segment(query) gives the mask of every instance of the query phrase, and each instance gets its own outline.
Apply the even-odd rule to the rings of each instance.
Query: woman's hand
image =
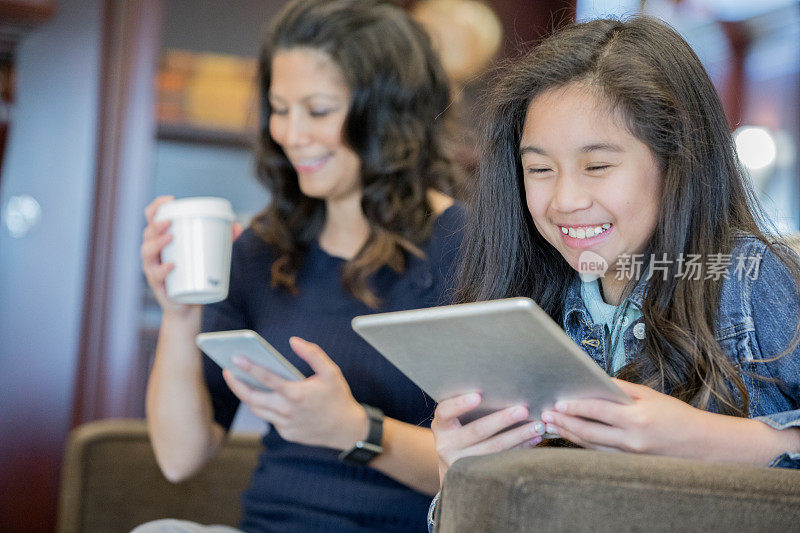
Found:
[[[174,263],[161,263],[161,251],[172,241],[172,235],[168,232],[171,222],[167,220],[156,222],[154,219],[159,207],[174,200],[174,196],[159,196],[145,208],[145,214],[147,224],[143,233],[143,241],[140,249],[143,270],[149,285],[153,291],[158,302],[164,312],[184,313],[191,308],[200,308],[199,304],[195,306],[176,303],[167,298],[165,283],[166,277],[175,267]],[[233,235],[234,241],[242,231],[240,224],[233,223]]]
[[[149,285],[153,291],[159,304],[164,311],[181,311],[189,308],[189,306],[172,302],[166,295],[165,281],[167,276],[174,268],[174,263],[162,263],[160,255],[162,250],[171,242],[172,237],[168,230],[170,224],[169,220],[155,222],[154,218],[159,207],[174,200],[174,196],[159,196],[145,208],[145,214],[147,224],[143,233],[143,241],[140,249],[143,270]]]
[[[700,457],[708,448],[702,444],[713,421],[709,418],[718,416],[696,408],[680,400],[658,392],[648,387],[614,379],[615,383],[635,401],[631,404],[626,405],[604,400],[588,399],[557,402],[554,409],[542,412],[542,419],[562,437],[586,448],[685,457]]]
[[[242,357],[233,358],[238,367],[252,375],[272,391],[268,392],[252,389],[226,370],[222,372],[229,387],[240,400],[249,406],[253,413],[270,423],[285,440],[312,446],[321,446],[344,450],[367,436],[368,422],[364,408],[353,398],[350,389],[339,368],[319,346],[293,336],[289,341],[293,351],[311,366],[315,374],[300,381],[288,381]]]
[[[458,417],[467,413],[478,406],[482,400],[477,392],[442,401],[437,407],[431,427],[434,434],[439,461],[440,484],[450,464],[463,457],[489,454],[519,447],[533,447],[541,442],[545,427],[541,421],[533,421],[511,429],[509,427],[526,420],[529,414],[525,406],[513,406],[488,415],[464,425],[460,423]]]

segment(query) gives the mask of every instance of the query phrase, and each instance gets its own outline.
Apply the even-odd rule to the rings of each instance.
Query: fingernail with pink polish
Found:
[[[514,408],[511,412],[513,419],[517,420],[521,420],[527,417],[527,411],[528,410],[523,407],[519,406]]]
[[[470,394],[465,395],[464,400],[467,405],[476,405],[480,403],[481,399],[481,397],[479,393],[470,393]]]

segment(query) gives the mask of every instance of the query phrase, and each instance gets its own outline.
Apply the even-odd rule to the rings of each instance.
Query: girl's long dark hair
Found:
[[[350,293],[368,305],[375,307],[380,300],[367,284],[368,277],[386,264],[398,272],[403,272],[407,253],[421,255],[419,247],[430,235],[434,216],[426,194],[430,188],[449,193],[456,182],[456,169],[449,155],[450,122],[448,108],[450,101],[447,78],[424,30],[400,7],[380,0],[301,0],[290,3],[274,20],[260,55],[259,76],[262,114],[258,156],[258,178],[272,194],[272,203],[252,220],[252,229],[272,247],[276,255],[271,271],[272,284],[296,292],[296,275],[310,243],[319,237],[325,218],[325,201],[307,197],[301,193],[295,171],[269,133],[270,106],[268,97],[272,60],[276,53],[295,48],[309,48],[325,52],[339,67],[351,92],[351,101],[342,134],[346,144],[361,158],[362,208],[371,229],[366,245],[343,268],[343,283]]]
[[[477,187],[463,253],[457,300],[470,301],[526,295],[538,302],[558,323],[562,323],[564,298],[576,272],[537,231],[526,207],[519,150],[525,115],[531,101],[546,91],[579,82],[597,93],[621,114],[632,134],[649,147],[659,164],[663,182],[659,218],[645,255],[666,253],[673,261],[666,279],[654,275],[648,280],[642,309],[647,334],[641,356],[620,371],[619,377],[665,392],[698,407],[736,415],[748,414],[748,393],[734,364],[724,355],[716,339],[715,327],[723,279],[702,280],[676,276],[675,258],[694,253],[706,258],[715,253],[730,254],[740,233],[752,235],[766,243],[800,281],[796,259],[781,246],[775,246],[765,232],[768,227],[748,179],[740,165],[720,101],[710,79],[688,44],[673,29],[651,18],[639,17],[627,21],[599,20],[573,25],[547,39],[525,56],[505,67],[499,82],[486,100],[491,104],[485,118]],[[637,280],[630,281],[628,294]]]

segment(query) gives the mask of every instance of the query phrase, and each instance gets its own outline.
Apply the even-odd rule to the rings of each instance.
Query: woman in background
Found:
[[[433,408],[428,397],[354,333],[349,324],[354,315],[429,306],[447,302],[451,267],[458,245],[464,210],[447,196],[457,177],[446,149],[448,84],[424,31],[401,8],[379,0],[303,0],[291,2],[274,20],[260,56],[262,122],[258,158],[259,178],[272,194],[272,201],[234,243],[229,297],[207,307],[179,305],[166,299],[164,281],[173,265],[160,263],[159,253],[170,240],[167,224],[152,221],[157,208],[172,198],[157,198],[148,208],[142,256],[144,270],[164,312],[147,395],[147,419],[157,459],[167,478],[181,481],[201,468],[221,446],[241,401],[271,426],[250,485],[242,499],[244,515],[239,526],[243,531],[423,531],[429,497],[438,487],[436,454],[429,423]],[[288,382],[242,358],[237,364],[273,391],[254,391],[198,352],[193,339],[199,332],[246,328],[260,333],[308,377],[300,382]],[[147,524],[141,530],[198,530],[199,525],[173,521]],[[372,444],[359,453],[356,443]]]

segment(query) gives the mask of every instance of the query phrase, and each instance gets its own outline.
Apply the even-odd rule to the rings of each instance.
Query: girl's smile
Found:
[[[569,247],[582,250],[597,246],[601,241],[609,237],[612,230],[612,224],[608,223],[582,225],[574,224],[569,225],[565,224],[557,224],[561,230],[564,243]]]

